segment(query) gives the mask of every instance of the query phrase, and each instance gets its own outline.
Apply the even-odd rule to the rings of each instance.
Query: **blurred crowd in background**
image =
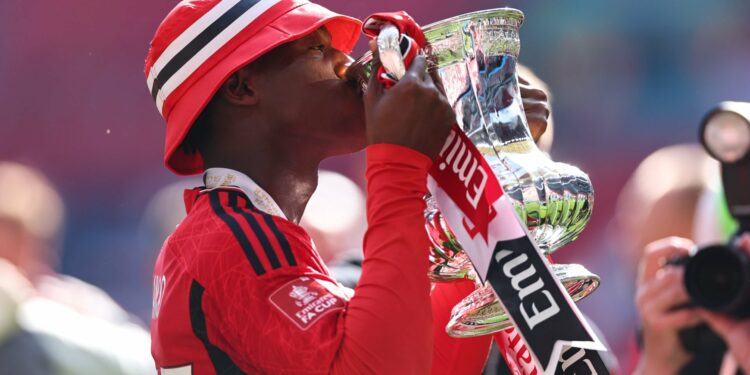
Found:
[[[750,2],[739,0],[625,1],[481,0],[441,2],[409,1],[320,0],[322,4],[338,12],[362,18],[375,11],[405,10],[423,25],[470,11],[506,6],[520,8],[527,16],[521,31],[521,61],[550,86],[555,127],[552,159],[577,165],[591,176],[597,196],[593,219],[578,240],[555,254],[556,262],[579,263],[602,277],[602,286],[579,306],[601,328],[626,373],[634,365],[636,312],[633,303],[635,270],[643,244],[669,234],[718,241],[723,234],[693,221],[694,212],[716,188],[717,169],[698,146],[676,146],[653,154],[634,175],[635,168],[650,154],[665,146],[697,142],[699,120],[710,107],[722,100],[750,100]],[[111,310],[85,313],[106,315],[106,319],[146,327],[150,317],[153,262],[165,237],[182,216],[181,189],[202,184],[198,178],[179,179],[162,166],[164,125],[147,91],[142,66],[150,39],[159,22],[177,1],[105,1],[81,0],[69,2],[0,0],[0,161],[20,163],[38,170],[44,191],[55,189],[32,219],[2,207],[17,198],[8,195],[7,174],[0,174],[0,210],[44,244],[33,255],[33,262],[45,267],[22,268],[18,279],[31,281],[29,288],[44,289],[37,276],[62,273],[99,287],[112,297]],[[325,259],[333,261],[344,252],[357,252],[363,230],[363,156],[359,154],[327,161],[323,168],[340,174],[327,174],[309,207],[305,225],[312,232]],[[35,228],[39,220],[51,221],[48,228]],[[365,51],[362,41],[354,55]]]

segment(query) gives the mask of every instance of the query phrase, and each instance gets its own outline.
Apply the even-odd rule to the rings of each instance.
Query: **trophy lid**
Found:
[[[520,52],[520,42],[518,31],[524,20],[524,14],[519,10],[511,8],[498,8],[468,13],[432,23],[422,28],[429,44],[425,48],[433,63],[439,68],[457,63],[474,56],[476,50],[481,50],[483,54],[496,55],[508,55],[517,58]]]
[[[472,12],[456,16],[446,19],[434,22],[422,27],[423,31],[428,32],[446,26],[458,24],[462,24],[466,22],[479,21],[491,19],[498,19],[503,21],[509,25],[519,28],[523,24],[524,18],[523,12],[517,9],[505,7],[503,8],[496,8]]]

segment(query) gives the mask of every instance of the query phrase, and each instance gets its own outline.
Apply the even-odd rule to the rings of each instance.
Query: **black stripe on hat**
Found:
[[[205,288],[194,280],[191,285],[189,296],[189,306],[191,325],[194,335],[201,341],[204,346],[213,365],[216,374],[235,375],[244,375],[242,371],[232,360],[228,354],[210,342],[208,336],[206,318],[202,305]]]
[[[166,82],[194,56],[230,25],[261,0],[241,0],[228,10],[198,35],[170,60],[158,74],[153,83],[151,93],[155,101],[158,93]]]
[[[277,269],[281,267],[281,265],[274,249],[265,233],[256,219],[253,213],[246,211],[238,205],[238,200],[239,192],[229,192],[229,205],[235,213],[240,214],[245,220],[261,244],[268,259],[273,269]]]
[[[230,229],[242,248],[246,256],[257,275],[262,275],[266,272],[255,251],[239,224],[230,214],[225,211],[220,200],[219,191],[213,191],[209,193],[211,206],[213,210]]]

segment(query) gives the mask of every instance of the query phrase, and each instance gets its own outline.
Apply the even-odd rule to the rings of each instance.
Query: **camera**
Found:
[[[727,314],[737,318],[750,318],[750,258],[744,251],[733,246],[713,245],[701,249],[692,257],[688,259],[685,265],[685,274],[684,281],[687,290],[693,303],[706,309]]]
[[[738,222],[738,229],[726,244],[715,244],[698,249],[692,256],[669,259],[668,264],[684,267],[684,284],[690,297],[691,305],[726,314],[738,319],[750,318],[750,256],[738,247],[737,240],[743,233],[750,233],[750,103],[738,102],[723,102],[709,112],[703,119],[700,129],[701,142],[708,153],[721,164],[722,183],[727,206],[731,215]],[[683,348],[697,356],[688,364],[684,373],[705,373],[713,371],[720,366],[726,347],[722,339],[705,324],[680,331],[679,336]]]
[[[750,233],[750,103],[738,102],[722,102],[703,118],[700,130],[700,139],[707,152],[721,163],[722,180],[727,206],[732,216],[737,220],[739,227],[728,243],[708,246],[700,249],[692,256],[684,261],[685,273],[684,282],[692,303],[706,309],[727,314],[736,318],[750,318],[750,256],[737,246],[737,239],[744,233]]]

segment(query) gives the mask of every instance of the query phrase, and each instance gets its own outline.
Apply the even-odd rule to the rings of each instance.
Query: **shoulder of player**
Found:
[[[310,241],[302,229],[282,218],[275,217],[256,209],[241,191],[232,189],[219,189],[205,192],[200,195],[189,215],[176,231],[171,240],[173,247],[179,247],[184,257],[194,258],[187,263],[201,266],[221,264],[243,267],[249,267],[248,271],[257,276],[264,276],[284,269],[300,267],[312,267],[317,269],[318,262]],[[211,258],[203,260],[196,258]]]

